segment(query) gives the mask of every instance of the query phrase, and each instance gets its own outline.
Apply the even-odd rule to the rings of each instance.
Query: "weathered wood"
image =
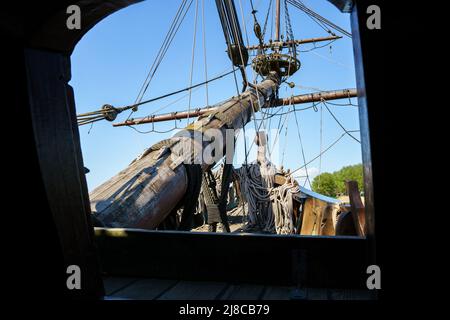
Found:
[[[353,220],[355,224],[355,228],[359,236],[365,236],[365,208],[360,196],[358,185],[356,181],[346,181],[347,192],[349,196]]]
[[[322,214],[321,220],[320,231],[320,235],[332,236],[336,235],[335,227],[337,222],[337,214],[339,210],[339,206],[337,205],[328,204],[324,210]]]
[[[389,189],[392,185],[386,173],[386,165],[391,162],[390,158],[385,156],[386,144],[393,140],[392,136],[397,130],[389,132],[387,122],[392,118],[389,109],[379,107],[385,105],[386,100],[383,96],[383,81],[379,81],[384,69],[383,55],[381,50],[383,41],[380,30],[370,30],[366,28],[366,21],[367,17],[366,8],[370,3],[366,0],[355,2],[351,9],[350,19],[352,32],[356,79],[358,95],[358,102],[364,183],[366,235],[370,260],[370,264],[381,264],[376,259],[375,232],[375,201],[378,208],[382,208],[386,211],[389,207],[384,201],[390,197],[380,197],[375,200],[375,192],[389,194]],[[380,53],[374,55],[374,51]]]
[[[91,209],[93,213],[105,226],[116,227],[155,228],[164,220],[168,213],[173,210],[185,193],[188,181],[185,166],[179,166],[175,171],[168,168],[172,162],[170,158],[155,160],[153,156],[155,152],[137,161],[136,161],[117,175],[93,190],[90,194],[91,200]]]
[[[103,295],[103,287],[93,240],[93,229],[90,218],[85,178],[78,133],[76,125],[74,105],[72,90],[68,83],[70,79],[70,59],[62,54],[28,49],[25,53],[28,83],[30,111],[40,167],[47,197],[58,232],[65,259],[67,265],[78,265],[81,270],[81,290],[73,290],[69,293],[76,296],[93,296],[98,297]]]
[[[126,275],[139,277],[162,278],[184,280],[198,280],[236,282],[270,285],[294,285],[292,277],[292,250],[304,250],[308,253],[307,267],[308,273],[304,287],[365,287],[367,277],[364,250],[366,244],[365,239],[357,237],[319,237],[315,236],[247,234],[223,233],[218,234],[186,232],[96,228],[97,243],[101,257],[103,269],[106,275]],[[151,254],[141,254],[148,251],[151,247]],[[180,261],[189,261],[189,263],[180,263]]]
[[[310,197],[305,200],[302,217],[302,226],[300,232],[301,235],[316,235],[331,236],[337,234],[335,229],[337,221],[337,214],[339,210],[339,206],[333,203],[329,203],[313,197]]]
[[[302,226],[300,232],[301,235],[320,235],[320,228],[323,211],[327,208],[328,204],[326,202],[313,198],[308,198],[305,202],[303,210]]]
[[[140,158],[135,160],[131,165],[92,191],[90,195],[92,210],[97,218],[107,227],[126,227],[131,228],[154,229],[181,203],[188,187],[187,171],[183,164],[191,165],[194,161],[204,172],[214,165],[212,160],[204,157],[205,149],[216,142],[203,136],[210,128],[221,134],[223,146],[221,150],[215,151],[226,156],[228,163],[234,151],[226,154],[226,147],[230,146],[225,139],[230,139],[228,129],[238,130],[250,121],[253,112],[270,101],[264,97],[272,97],[279,84],[275,76],[267,78],[259,84],[245,92],[224,102],[213,116],[202,117],[185,128],[178,136],[161,142],[159,147],[150,148]],[[180,150],[174,153],[174,146]],[[234,139],[235,130],[230,137]],[[192,183],[196,183],[194,179],[190,179]]]

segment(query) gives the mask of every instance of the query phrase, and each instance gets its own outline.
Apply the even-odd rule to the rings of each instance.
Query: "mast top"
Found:
[[[280,29],[281,19],[281,0],[276,0],[275,7],[275,28],[274,41],[272,41],[267,45],[263,43],[263,39],[260,38],[260,43],[258,47],[258,53],[252,61],[252,68],[259,74],[264,77],[268,75],[271,72],[275,72],[282,78],[286,78],[291,76],[300,69],[301,63],[297,58],[296,43],[293,38],[292,32],[290,25],[289,17],[287,11],[287,4],[285,7],[286,24],[290,27],[286,27],[288,41],[281,41]],[[265,49],[271,49],[273,53],[267,53]],[[283,53],[283,49],[288,49],[288,53]],[[255,24],[257,22],[255,16]]]

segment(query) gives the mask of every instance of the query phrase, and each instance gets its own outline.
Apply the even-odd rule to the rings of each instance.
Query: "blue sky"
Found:
[[[180,2],[175,0],[160,1],[145,1],[121,10],[103,20],[83,37],[72,54],[72,79],[70,83],[74,87],[77,114],[98,109],[105,104],[123,106],[133,103],[162,42]],[[101,121],[94,124],[80,127],[81,140],[84,163],[90,170],[87,179],[90,191],[126,167],[139,153],[156,142],[171,136],[174,132],[163,134],[154,133],[142,134],[128,127],[112,127],[111,122]],[[279,92],[281,97],[317,91],[309,88],[328,90],[356,87],[352,44],[351,39],[344,37],[329,46],[300,54],[302,67],[290,80],[297,84],[293,90],[283,83]],[[195,10],[195,0],[148,90],[144,100],[189,86]],[[205,0],[205,29],[207,66],[209,78],[230,70],[231,66],[225,50],[225,43],[214,1]],[[321,172],[332,172],[344,166],[361,162],[361,146],[347,135],[321,158]],[[280,166],[283,157],[285,168],[296,169],[303,164],[295,120],[292,112],[286,120],[288,134],[285,138],[285,126],[278,139],[280,153],[273,161]],[[310,109],[297,113],[307,162],[320,153],[320,113]],[[288,6],[294,35],[296,39],[326,36],[325,32],[306,15],[294,7]],[[304,0],[306,5],[345,29],[350,30],[349,15],[341,13],[326,0]],[[164,107],[184,95],[175,96],[140,107],[133,117],[147,116],[163,106],[161,113],[188,109],[188,96],[169,106]],[[237,94],[233,76],[229,76],[208,85],[210,105],[219,102]],[[202,38],[203,34],[201,15],[199,11],[193,80],[194,84],[205,80]],[[330,106],[331,110],[347,130],[359,130],[358,111],[356,107],[346,106]],[[322,121],[322,143],[323,149],[337,139],[343,132],[324,107]],[[240,3],[242,6],[250,44],[257,44],[253,31],[250,2],[246,0],[234,0],[241,19]],[[191,108],[206,106],[205,87],[192,92]],[[263,24],[269,0],[254,0],[259,22]],[[155,130],[164,131],[175,127],[175,121],[155,124]],[[319,173],[319,159],[307,166],[311,177]],[[243,154],[244,146],[241,138],[237,146],[237,154]],[[151,124],[136,126],[141,131],[151,130]],[[277,128],[279,117],[273,117],[272,128]],[[187,120],[177,121],[177,127],[185,127]],[[129,113],[118,115],[118,121],[125,120]],[[312,45],[303,45],[300,50],[312,49]],[[251,151],[248,160],[255,160],[255,153]],[[347,103],[348,99],[332,101],[336,103]],[[247,68],[248,77],[253,78],[251,69]],[[246,128],[251,131],[254,123],[249,123]],[[199,10],[203,0],[199,0]],[[299,108],[308,106],[299,104]],[[251,144],[250,138],[246,146]]]

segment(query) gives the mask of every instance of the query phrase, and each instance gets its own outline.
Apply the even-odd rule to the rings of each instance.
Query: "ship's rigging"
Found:
[[[266,15],[262,33],[256,16],[257,11],[251,0],[252,16],[254,20],[254,32],[260,44],[250,46],[245,23],[244,28],[246,32],[247,46],[244,45],[235,7],[233,1],[218,1],[218,9],[224,31],[229,56],[235,66],[239,67],[243,76],[243,84],[247,83],[245,69],[248,64],[248,51],[255,51],[264,58],[258,59],[254,62],[257,69],[265,65],[265,54],[268,48],[277,51],[281,48],[288,48],[291,57],[295,59],[298,45],[313,43],[314,47],[312,50],[327,46],[342,37],[336,35],[330,28],[344,35],[351,37],[350,33],[305,6],[301,1],[293,0],[283,0],[285,11],[285,21],[287,33],[286,39],[280,41],[280,28],[280,17],[276,21],[275,39],[266,39],[267,27],[269,16],[273,7],[272,2],[278,0],[270,0]],[[138,107],[175,95],[188,91],[201,87],[235,73],[235,69],[220,74],[210,79],[206,77],[205,81],[177,90],[168,93],[154,98],[142,100],[158,69],[183,22],[194,0],[182,0],[158,52],[142,85],[134,102],[128,106],[116,107],[106,103],[101,109],[77,115],[79,125],[84,125],[103,120],[114,121],[120,113],[128,110],[132,111],[126,120],[129,120],[132,113],[138,110]],[[331,36],[307,39],[295,40],[292,30],[288,9],[288,3],[303,11],[309,17],[324,29]],[[227,15],[234,11],[234,19],[227,19]],[[324,45],[317,47],[315,44],[321,42],[328,42]],[[357,95],[352,91],[350,97],[354,97]],[[288,68],[295,68],[288,63]],[[209,106],[208,98],[205,105]],[[288,73],[294,73],[291,69]],[[281,15],[278,8],[278,15]]]
[[[209,79],[205,60],[205,81],[196,84],[192,84],[197,24],[200,0],[182,0],[168,31],[134,103],[119,108],[106,103],[101,109],[78,115],[78,125],[86,125],[103,120],[114,121],[121,112],[131,110],[126,120],[112,124],[116,127],[151,124],[153,129],[148,132],[155,132],[154,122],[200,117],[183,130],[188,136],[169,138],[149,148],[123,171],[94,190],[91,194],[92,209],[98,225],[110,227],[127,227],[190,230],[195,226],[197,199],[200,193],[207,214],[206,221],[210,227],[210,231],[216,231],[217,223],[222,223],[226,232],[230,232],[226,210],[227,198],[231,182],[239,189],[248,211],[248,227],[271,233],[300,233],[302,228],[300,211],[304,210],[307,192],[295,181],[293,174],[303,169],[307,172],[305,182],[311,183],[307,168],[309,164],[331,148],[346,135],[359,142],[353,134],[355,130],[347,130],[328,107],[329,100],[348,98],[351,104],[351,98],[356,96],[356,89],[324,91],[303,95],[294,95],[284,98],[279,97],[279,86],[284,83],[292,89],[297,85],[287,80],[301,69],[299,46],[310,43],[326,42],[326,46],[343,37],[337,35],[331,29],[344,36],[351,37],[350,33],[310,9],[299,0],[271,0],[261,28],[253,1],[251,0],[253,31],[258,43],[250,45],[241,0],[239,6],[241,18],[233,0],[216,0],[216,5],[232,69]],[[247,158],[253,144],[249,147],[245,144],[245,162],[239,170],[233,169],[231,162],[223,158],[207,164],[195,150],[188,153],[179,152],[178,147],[193,143],[195,134],[208,129],[216,129],[224,133],[226,129],[245,130],[245,125],[253,120],[257,135],[256,143],[264,152],[259,154],[257,162],[249,164]],[[194,1],[195,5],[194,32],[189,86],[151,99],[143,99],[157,71]],[[290,112],[294,114],[302,155],[303,165],[295,170],[279,173],[266,156],[266,150],[270,159],[271,148],[262,132],[269,128],[273,117],[279,116],[277,140],[285,125]],[[321,115],[324,107],[344,132],[335,142],[325,148],[320,147],[320,154],[311,160],[306,159],[297,117],[297,112],[311,108],[318,111],[319,104]],[[184,92],[189,96],[188,110],[162,114],[155,114],[135,119],[130,116],[142,106]],[[301,40],[295,39],[289,13],[288,4],[300,10],[327,32],[328,36]],[[236,96],[226,101],[210,107],[207,87],[209,83],[219,80],[233,74],[236,88]],[[191,91],[206,86],[206,107],[191,109]],[[219,161],[223,161],[223,173],[219,179],[220,188],[215,184],[211,170]],[[273,38],[267,39],[267,29],[270,13],[275,10]],[[284,8],[284,35],[281,31],[281,12]],[[296,109],[296,104],[313,103],[310,107]],[[236,70],[239,70],[242,78],[242,88],[238,84]],[[202,147],[209,147],[212,142],[208,140],[201,142]],[[332,213],[336,228],[336,216],[338,209],[334,208]],[[239,22],[240,18],[243,23],[246,44]],[[198,159],[194,164],[186,165],[186,160]],[[162,194],[170,194],[170,199],[163,199]],[[252,71],[252,81],[247,73],[248,68]],[[255,115],[259,112],[262,117],[259,121]],[[273,173],[260,174],[266,169]],[[201,16],[205,15],[203,2]],[[299,198],[295,205],[294,194]]]

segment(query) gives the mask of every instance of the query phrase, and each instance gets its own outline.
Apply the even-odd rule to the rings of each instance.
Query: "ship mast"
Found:
[[[248,49],[244,44],[233,0],[215,0],[223,30],[227,47],[227,52],[232,64],[241,70],[244,85],[243,92],[202,113],[198,120],[192,123],[174,137],[159,142],[148,149],[125,169],[95,189],[90,193],[91,207],[97,226],[156,229],[165,223],[180,230],[191,230],[192,220],[201,185],[203,173],[211,169],[219,159],[216,154],[225,155],[225,164],[231,164],[233,158],[235,134],[249,122],[256,111],[281,104],[277,94],[281,82],[299,70],[300,62],[296,56],[295,45],[298,40],[290,39],[286,42],[280,41],[280,0],[276,0],[275,33],[275,41],[268,44],[260,43],[258,53],[252,61],[252,67],[264,80],[257,84],[248,83],[245,74],[248,58]],[[318,96],[296,96],[290,103],[338,98],[355,96],[355,92],[347,89],[346,91],[322,93]],[[110,110],[116,112],[107,120],[113,121],[118,113],[128,108],[114,108],[110,106],[104,111],[110,117]],[[210,129],[220,133],[222,144],[217,145],[219,139],[209,136]],[[175,223],[177,211],[183,208],[181,220]],[[283,48],[289,48],[289,54],[282,54]],[[266,53],[264,48],[271,48],[274,52]],[[151,120],[131,123],[136,124],[152,122]],[[215,150],[205,156],[205,150]],[[116,126],[131,124],[127,121]],[[192,112],[188,111],[186,116],[190,117]],[[162,117],[166,120],[172,117]]]
[[[100,225],[107,227],[121,227],[155,229],[172,213],[176,213],[177,209],[183,205],[184,209],[178,230],[190,230],[192,225],[191,220],[197,199],[203,173],[211,168],[215,163],[205,156],[205,150],[211,149],[211,145],[218,142],[205,137],[209,130],[220,131],[220,136],[225,138],[222,150],[215,150],[214,154],[223,151],[222,155],[226,155],[225,162],[232,163],[235,133],[250,121],[253,113],[273,102],[275,98],[275,93],[279,86],[279,77],[275,72],[264,80],[237,97],[232,98],[221,104],[216,112],[202,117],[187,127],[177,136],[163,141],[151,147],[142,155],[121,172],[92,191],[90,195],[91,203],[91,209]],[[231,129],[232,134],[231,138],[227,129]],[[226,148],[231,144],[232,151]]]
[[[275,23],[275,40],[277,43],[280,39],[280,12],[281,0],[276,0],[276,6]]]
[[[271,104],[275,101],[281,80],[280,75],[275,68],[263,75],[264,80],[258,84],[253,84],[244,92],[220,104],[216,111],[201,117],[182,131],[181,135],[163,141],[151,147],[124,170],[94,190],[90,194],[92,210],[97,221],[106,227],[124,227],[154,229],[166,220],[176,216],[177,210],[184,206],[178,230],[190,230],[192,226],[192,219],[200,189],[203,173],[210,169],[221,157],[211,160],[208,153],[205,158],[205,151],[213,149],[214,158],[217,154],[225,155],[225,164],[232,164],[235,134],[250,121],[254,113]],[[221,22],[230,60],[233,65],[240,67],[246,89],[245,68],[247,64],[248,52],[243,42],[237,15],[233,0],[215,0]],[[211,129],[219,131],[221,135],[212,138],[208,136]]]

